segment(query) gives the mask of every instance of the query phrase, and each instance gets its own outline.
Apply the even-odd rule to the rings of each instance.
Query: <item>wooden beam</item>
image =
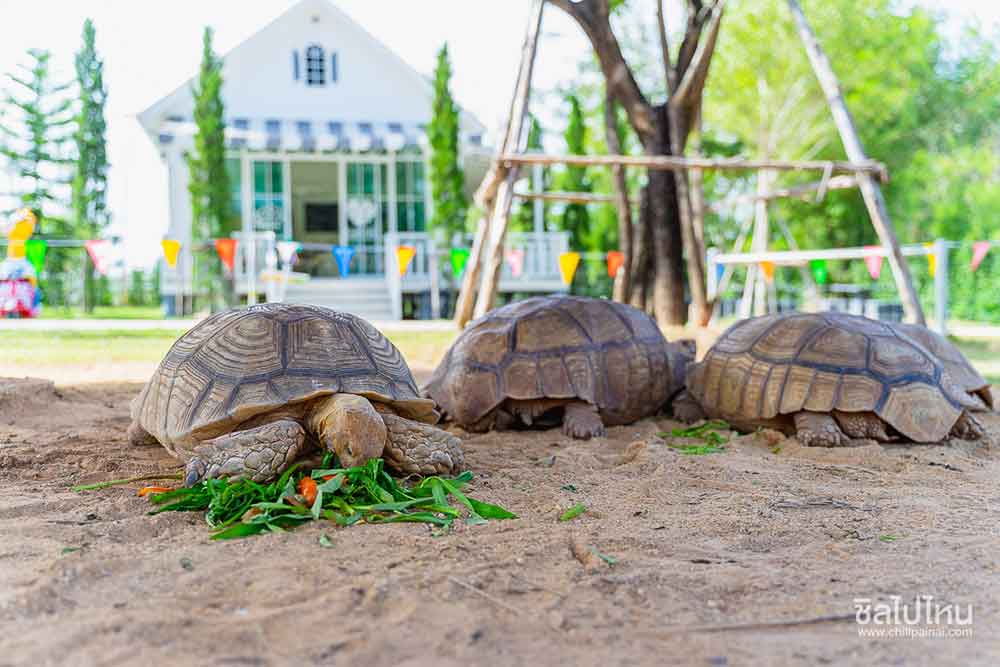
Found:
[[[515,198],[530,200],[540,200],[545,201],[587,204],[608,203],[614,203],[618,201],[616,195],[593,193],[560,191],[540,192],[528,192],[515,190],[513,194]],[[630,201],[637,204],[639,201],[639,197],[631,197]]]
[[[838,81],[830,63],[799,5],[796,0],[786,0],[812,67],[825,94],[846,153],[851,162],[859,163],[868,160],[853,120],[844,100]],[[868,172],[858,172],[859,186],[873,225],[887,253],[887,258],[897,285],[906,316],[911,321],[925,325],[925,317],[917,296],[909,269],[904,261],[879,184]]]
[[[678,171],[693,169],[708,170],[749,170],[770,169],[782,171],[824,171],[829,170],[833,173],[860,174],[874,175],[882,181],[888,181],[887,169],[883,163],[867,159],[849,162],[808,160],[768,160],[729,158],[713,158],[662,156],[544,154],[540,153],[520,154],[507,152],[499,156],[498,160],[509,165],[539,164],[548,165],[563,164],[577,166],[619,166]]]
[[[714,212],[718,213],[736,205],[755,202],[762,199],[767,201],[784,198],[803,198],[811,193],[824,189],[824,181],[819,181],[785,188],[774,189],[762,194],[756,194],[742,195],[730,198],[711,204],[708,208]],[[825,190],[846,189],[857,187],[858,183],[855,177],[850,175],[841,175],[830,178],[825,184]]]

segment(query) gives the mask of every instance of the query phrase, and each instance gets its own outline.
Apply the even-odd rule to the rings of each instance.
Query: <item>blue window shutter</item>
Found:
[[[333,53],[331,56],[331,82],[336,82],[338,79],[338,68],[337,53]]]
[[[300,79],[300,65],[299,54],[297,50],[292,51],[293,61],[293,77],[296,82]]]

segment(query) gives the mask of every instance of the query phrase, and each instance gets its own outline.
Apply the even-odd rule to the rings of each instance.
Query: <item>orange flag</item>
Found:
[[[608,275],[613,279],[617,276],[618,270],[623,266],[624,260],[624,256],[622,252],[616,250],[607,252],[607,263]]]
[[[775,269],[775,265],[774,262],[768,261],[761,261],[760,266],[767,282],[773,282]]]
[[[215,247],[220,259],[229,272],[233,272],[235,265],[235,260],[237,240],[232,238],[215,239]]]
[[[161,243],[165,260],[170,268],[175,268],[176,266],[181,244],[179,241],[172,239],[164,239]]]
[[[408,246],[404,245],[397,248],[397,258],[399,270],[399,274],[402,278],[407,273],[409,266],[416,253],[416,248],[412,246]]]
[[[581,257],[579,253],[570,251],[561,253],[558,259],[561,276],[564,284],[568,286],[572,283],[575,273],[580,261]]]

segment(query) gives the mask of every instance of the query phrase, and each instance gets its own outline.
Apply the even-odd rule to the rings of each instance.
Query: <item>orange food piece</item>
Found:
[[[141,498],[151,494],[158,494],[165,493],[175,490],[169,487],[151,486],[147,486],[139,489],[138,494]]]
[[[311,506],[314,504],[317,497],[318,490],[316,481],[312,477],[306,476],[301,479],[298,484],[298,492],[307,502]]]

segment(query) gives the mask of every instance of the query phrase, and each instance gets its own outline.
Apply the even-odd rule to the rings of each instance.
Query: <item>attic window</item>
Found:
[[[325,58],[324,49],[317,45],[311,45],[306,50],[306,83],[310,86],[321,86],[325,84]]]

